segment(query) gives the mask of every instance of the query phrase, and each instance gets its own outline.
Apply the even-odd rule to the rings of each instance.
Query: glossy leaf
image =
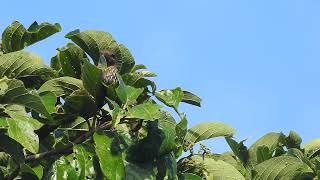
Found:
[[[173,117],[167,112],[160,112],[157,116],[159,129],[164,133],[164,137],[165,136],[160,148],[160,154],[168,153],[176,148],[176,141],[175,143],[176,133],[175,129],[176,127],[176,123]]]
[[[201,156],[195,155],[196,156],[192,156],[192,158],[195,162],[196,164],[204,166],[206,173],[206,175],[205,175],[207,179],[221,179],[240,180],[245,180],[244,176],[235,168],[231,165],[223,161],[219,160],[217,161],[212,158],[202,158]]]
[[[56,108],[55,106],[57,98],[55,94],[53,92],[49,91],[45,92],[43,92],[40,96],[41,99],[46,109],[50,114],[56,112]]]
[[[131,180],[156,180],[156,176],[154,171],[153,169],[154,167],[150,164],[137,164],[130,162],[125,161],[125,175],[126,179]]]
[[[253,166],[257,164],[258,163],[257,152],[259,147],[264,146],[268,148],[270,152],[272,152],[276,150],[279,147],[283,145],[285,136],[281,133],[268,133],[259,139],[253,144],[252,144],[248,150],[249,152],[249,165]]]
[[[51,67],[56,70],[62,75],[60,76],[67,76],[76,78],[80,78],[81,74],[81,66],[84,60],[87,58],[85,52],[80,48],[72,43],[68,43],[67,45],[59,49],[57,55],[51,59]]]
[[[183,173],[180,178],[182,180],[201,180],[203,179],[199,176],[191,173]]]
[[[258,164],[254,169],[256,173],[253,179],[257,180],[278,179],[287,179],[289,180],[294,178],[301,179],[296,177],[299,175],[302,176],[302,175],[306,175],[310,173],[312,173],[312,171],[307,165],[297,158],[289,156],[280,156],[268,160],[263,162],[263,163]]]
[[[116,50],[115,53],[116,58],[118,62],[118,65],[120,70],[120,74],[129,73],[133,67],[135,63],[134,59],[128,48],[127,48],[123,45],[119,45]]]
[[[179,123],[177,125],[175,129],[176,129],[177,138],[177,142],[180,144],[182,144],[185,137],[187,133],[187,126],[188,122],[185,114],[180,114],[181,119]]]
[[[73,167],[77,175],[78,179],[78,180],[87,179],[94,179],[96,175],[95,169],[94,168],[93,159],[95,155],[94,149],[86,145],[75,145],[73,150],[74,152],[67,157],[68,160],[70,164],[69,166]]]
[[[101,96],[102,95],[103,87],[101,80],[102,75],[102,71],[94,65],[90,64],[90,63],[85,61],[83,65],[81,78],[83,82],[83,84],[85,88],[93,97],[97,98]]]
[[[83,117],[89,117],[93,116],[96,112],[97,111],[97,107],[93,98],[88,92],[82,89],[78,89],[80,90],[75,91],[71,94],[65,98],[65,101],[64,106],[63,106],[67,113],[75,114],[79,115]]]
[[[319,151],[320,153],[320,139],[317,139],[313,140],[303,145],[302,147],[305,151],[305,154],[309,157],[313,157],[318,154]]]
[[[286,146],[288,146],[290,148],[299,148],[301,144],[302,140],[300,136],[294,131],[290,131],[289,135],[288,136],[287,138],[286,136]]]
[[[75,30],[65,35],[66,38],[70,39],[76,44],[83,49],[86,53],[90,55],[90,56],[93,60],[96,66],[98,64],[100,56],[100,52],[104,50],[115,50],[118,46],[116,42],[113,38],[111,34],[106,32],[93,30],[88,30],[81,32],[79,30]]]
[[[44,39],[56,33],[61,31],[61,26],[57,23],[55,24],[43,23],[39,25],[36,21],[27,29],[20,23],[18,21],[14,21],[11,25],[6,28],[2,34],[2,46],[3,50],[7,53],[20,50],[35,43]]]
[[[180,102],[182,101],[183,97],[183,92],[179,86],[178,88],[177,88],[170,90],[162,90],[158,92],[155,93],[157,99],[159,100],[168,106],[171,107],[175,108],[177,111]]]
[[[82,89],[84,89],[83,85],[81,80],[75,78],[69,77],[60,77],[58,78],[52,79],[46,82],[40,87],[38,91],[40,94],[44,92],[50,91],[54,93],[57,97],[70,95],[72,93],[77,90]]]
[[[44,174],[43,179],[46,180],[55,180],[68,179],[72,180],[75,179],[75,180],[79,179],[79,175],[73,166],[70,165],[70,161],[64,156],[63,156],[58,159],[53,161],[48,169]]]
[[[172,153],[165,154],[159,157],[157,163],[157,171],[158,169],[157,178],[160,179],[177,179],[177,164],[176,159],[174,153],[170,152]]]
[[[246,146],[245,147],[244,142],[245,140],[239,142],[239,143],[234,140],[234,139],[227,137],[225,138],[228,144],[233,152],[241,161],[244,165],[246,165],[248,161],[249,156],[248,154],[248,150]]]
[[[95,133],[93,137],[95,143],[95,147],[97,155],[99,159],[101,170],[105,176],[109,179],[120,180],[125,174],[125,168],[124,163],[122,157],[122,153],[119,151],[117,143],[117,137],[110,133],[111,134],[99,133]]]
[[[8,133],[9,137],[17,141],[18,142],[28,150],[32,153],[36,154],[39,150],[39,140],[38,135],[33,132],[38,129],[43,125],[36,120],[25,115],[14,112],[6,111],[6,113],[12,118],[1,118],[0,121],[0,127],[5,127],[8,129]]]
[[[143,69],[147,69],[145,65],[141,64],[138,64],[134,65],[134,66],[131,71],[131,72],[135,72],[135,71]]]
[[[143,91],[143,89],[141,88],[135,88],[124,84],[124,82],[120,80],[119,86],[117,87],[116,91],[117,95],[123,104],[129,105],[135,102],[136,100]]]
[[[183,91],[183,95],[182,102],[183,102],[193,105],[200,107],[201,105],[201,100],[202,102],[201,98],[200,98],[194,94],[188,91]]]
[[[140,104],[133,107],[128,110],[128,117],[133,118],[148,120],[154,120],[156,117],[156,115],[162,107],[162,106],[148,102],[145,103],[141,104]]]
[[[23,164],[20,166],[20,170],[22,179],[31,179],[29,180],[36,179],[40,179],[38,180],[42,179],[43,171],[42,165],[41,167],[40,165],[34,168],[31,168],[29,165]]]
[[[51,119],[50,113],[47,110],[41,99],[38,94],[31,93],[24,87],[23,82],[19,80],[13,79],[2,78],[1,80],[0,78],[0,104],[15,104],[22,105],[29,108],[34,110],[50,119]]]
[[[48,80],[56,76],[56,72],[52,69],[43,63],[43,62],[42,58],[37,55],[33,53],[21,51],[17,51],[17,52],[10,53],[0,56],[0,77],[2,77],[6,76],[9,78],[14,78],[22,80],[25,84],[26,86],[30,87],[38,86]]]
[[[192,127],[193,128],[189,129],[184,139],[184,148],[186,149],[190,149],[195,143],[212,138],[217,137],[232,137],[235,133],[235,129],[221,122],[205,122]]]

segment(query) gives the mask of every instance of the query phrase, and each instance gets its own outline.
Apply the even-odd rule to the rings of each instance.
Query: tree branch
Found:
[[[99,126],[95,129],[92,129],[82,135],[76,139],[71,143],[64,147],[55,149],[41,153],[27,156],[25,160],[27,162],[29,162],[45,158],[49,156],[60,154],[63,154],[72,152],[73,143],[74,144],[79,144],[83,142],[88,139],[88,138],[94,134],[94,132],[101,130],[110,129],[112,126],[112,122],[109,121],[109,122],[104,123]]]

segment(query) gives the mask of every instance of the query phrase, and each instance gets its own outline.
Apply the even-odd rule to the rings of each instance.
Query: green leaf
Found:
[[[181,119],[179,123],[177,125],[175,129],[176,129],[177,138],[177,142],[180,144],[178,145],[182,144],[184,139],[186,135],[188,130],[187,127],[188,122],[185,114],[180,114]]]
[[[0,78],[6,76],[9,78],[14,78],[19,79],[23,81],[27,87],[35,87],[39,86],[46,81],[56,76],[56,72],[52,69],[43,63],[43,62],[42,58],[37,55],[33,53],[21,51],[10,53],[0,56]]]
[[[40,179],[38,180],[42,179],[43,171],[42,165],[41,167],[40,165],[35,168],[31,168],[29,165],[23,164],[20,166],[20,170],[22,178],[23,179]]]
[[[238,160],[234,154],[235,153],[229,152],[224,152],[226,153],[218,154],[214,154],[212,158],[214,158],[216,160],[221,160],[231,165],[239,171],[242,175],[246,177],[250,175],[249,174],[241,161]]]
[[[159,157],[157,163],[157,167],[158,171],[157,176],[158,179],[177,179],[177,165],[176,158],[173,152],[167,154],[165,154]]]
[[[126,179],[131,180],[156,180],[156,176],[153,170],[154,167],[150,164],[149,163],[143,164],[137,164],[130,162],[125,161],[125,175]]]
[[[307,164],[307,165],[313,169],[315,169],[315,164],[317,163],[312,163],[309,159],[300,149],[294,148],[290,148],[286,153],[286,155],[298,158],[299,159],[303,162]]]
[[[94,149],[84,144],[85,145],[75,145],[73,151],[75,151],[66,158],[69,160],[71,166],[75,169],[77,176],[79,180],[86,179],[93,179],[96,177],[96,173],[94,168],[93,159],[95,155]]]
[[[133,67],[135,63],[134,59],[129,50],[123,45],[119,45],[116,50],[115,54],[117,61],[118,66],[120,70],[120,74],[129,73]]]
[[[147,71],[143,70],[145,71],[141,71],[137,73],[141,74],[142,77],[156,77],[157,75],[157,74],[153,72]]]
[[[38,135],[33,132],[38,129],[43,125],[36,120],[30,117],[15,112],[7,111],[5,112],[12,118],[1,118],[0,121],[0,127],[7,127],[8,129],[8,133],[9,137],[17,141],[18,142],[28,150],[32,153],[36,154],[39,150],[39,139]]]
[[[272,158],[272,152],[270,152],[269,148],[266,146],[259,146],[257,149],[257,153],[256,151],[257,157],[257,162],[260,163],[269,159]]]
[[[39,25],[36,21],[27,29],[20,23],[18,21],[14,21],[11,25],[6,28],[2,34],[2,46],[5,53],[13,52],[14,51],[18,51],[39,41],[40,41],[56,33],[61,31],[61,26],[57,23],[55,24],[43,23]]]
[[[116,89],[117,96],[118,96],[122,103],[128,105],[133,104],[143,91],[143,88],[136,88],[129,86],[125,85],[123,81],[120,80],[119,86]]]
[[[286,136],[286,146],[289,148],[299,148],[301,144],[302,140],[300,136],[294,131],[290,131],[289,135],[288,136],[287,138]]]
[[[100,52],[104,50],[115,50],[119,47],[118,46],[115,40],[113,39],[111,34],[106,32],[93,30],[88,30],[81,32],[79,30],[75,30],[65,35],[66,38],[70,39],[88,54],[93,60],[96,66],[98,64],[100,56]]]
[[[44,92],[50,91],[54,93],[57,97],[66,96],[71,94],[75,91],[80,89],[84,89],[83,85],[81,80],[75,78],[69,77],[60,77],[58,78],[52,79],[46,82],[41,86],[39,90],[38,89],[39,94],[42,94]]]
[[[124,114],[123,109],[121,109],[119,105],[115,102],[109,99],[108,100],[112,105],[113,109],[111,110],[109,109],[105,110],[109,112],[109,113],[112,117],[112,127],[115,127],[115,129],[120,122],[121,117],[122,118]]]
[[[199,176],[191,173],[184,173],[180,176],[179,180],[181,179],[182,180],[201,180],[203,179]]]
[[[220,179],[241,180],[245,180],[245,179],[241,173],[235,168],[231,165],[223,161],[219,160],[217,161],[211,158],[202,158],[202,156],[196,155],[195,155],[191,157],[194,161],[196,164],[204,166],[205,170],[208,173],[205,175],[207,179]]]
[[[47,110],[49,114],[56,112],[56,108],[55,106],[57,98],[53,92],[49,91],[45,92],[44,92],[41,94],[40,95],[42,102]]]
[[[68,43],[67,45],[59,49],[57,55],[51,59],[51,67],[59,72],[60,72],[61,76],[67,76],[76,78],[80,78],[81,74],[81,69],[82,61],[87,58],[87,57],[84,51],[80,48],[72,43]]]
[[[212,138],[217,137],[232,137],[235,133],[235,129],[221,122],[205,122],[192,127],[193,128],[189,129],[184,139],[184,149],[188,149],[192,148],[195,143]]]
[[[122,154],[120,151],[117,136],[114,134],[110,133],[95,133],[93,136],[93,140],[94,138],[96,152],[99,159],[100,166],[103,173],[108,179],[120,180],[121,179],[125,176],[125,168],[124,163],[122,158]]]
[[[155,93],[155,95],[157,99],[165,104],[170,107],[175,108],[173,109],[177,110],[180,102],[182,101],[183,97],[183,92],[180,87],[177,87],[177,88],[170,90],[162,90],[158,92]]]
[[[138,71],[136,70],[147,69],[145,65],[141,64],[138,64],[134,65],[134,66],[131,71],[131,72],[135,72]]]
[[[253,144],[250,147],[248,151],[249,151],[249,159],[248,161],[249,165],[253,166],[257,164],[258,163],[257,152],[259,147],[264,146],[268,148],[270,152],[271,153],[275,151],[278,148],[283,146],[285,136],[281,133],[274,133],[272,132],[265,135],[259,139]]]
[[[63,106],[67,113],[75,114],[79,115],[83,117],[91,117],[96,113],[97,109],[97,107],[93,98],[88,92],[82,89],[78,89],[80,90],[75,91],[70,95],[65,98],[65,101],[64,106]]]
[[[128,152],[126,158],[126,159],[131,161],[134,162],[142,163],[153,162],[155,158],[159,157],[160,153],[161,144],[165,138],[165,135],[161,129],[159,129],[157,121],[149,121],[146,126],[147,130],[147,136],[141,139],[137,142],[130,146],[127,152]]]
[[[77,117],[74,121],[70,122],[71,123],[61,125],[58,129],[64,130],[79,131],[88,131],[89,129],[88,124],[84,118],[82,117]]]
[[[163,106],[157,105],[159,104],[154,104],[150,102],[145,102],[147,103],[140,104],[133,107],[128,110],[128,117],[133,118],[148,120],[152,121],[153,120],[156,118],[156,115],[162,107]]]
[[[248,150],[246,146],[245,147],[244,142],[245,140],[239,142],[239,143],[232,139],[232,138],[227,137],[225,138],[228,144],[233,152],[240,160],[244,165],[246,165],[248,160]]]
[[[32,168],[33,171],[36,176],[40,179],[42,179],[43,173],[43,167],[40,165],[37,166]]]
[[[305,151],[305,153],[307,156],[307,157],[311,158],[319,154],[320,150],[320,139],[317,139],[313,140],[303,145],[302,147]]]
[[[10,154],[14,161],[19,163],[23,163],[25,158],[23,148],[18,142],[9,137],[5,135],[0,134],[0,140],[1,138],[0,145],[0,150],[7,153],[8,154]],[[2,119],[0,119],[0,123],[2,123]],[[1,128],[1,124],[0,126]]]
[[[278,179],[286,179],[290,180],[296,178],[298,176],[311,174],[313,171],[307,165],[297,158],[289,156],[280,156],[278,157],[272,158],[257,165],[254,169],[256,173],[253,179],[257,180]]]
[[[65,132],[63,133],[69,137],[67,138],[71,140],[75,139],[84,134],[84,133],[89,131],[90,127],[88,123],[92,124],[92,120],[91,119],[87,120],[82,117],[78,116],[72,121],[66,124],[62,124],[58,129],[60,132],[63,131]]]
[[[79,175],[73,166],[70,165],[70,161],[64,156],[63,156],[56,160],[53,160],[53,162],[51,162],[50,166],[46,172],[44,173],[43,178],[45,180],[59,180],[64,179],[77,180],[79,177]]]
[[[156,85],[153,81],[144,78],[143,74],[139,73],[130,73],[122,75],[123,80],[127,85],[132,86],[138,88],[145,88],[149,86],[152,88],[152,93],[155,93],[156,89]]]
[[[83,84],[85,88],[93,97],[97,98],[103,95],[103,86],[101,80],[102,75],[102,71],[94,65],[89,63],[89,62],[84,61],[83,65],[81,78],[83,82]]]
[[[21,113],[27,113],[25,107],[23,105],[13,104],[8,104],[10,105],[6,105],[4,106],[6,110],[11,111],[13,111]]]
[[[190,92],[186,91],[183,91],[183,95],[182,102],[183,102],[193,105],[200,107],[201,105],[201,100],[202,102],[201,98],[200,98],[194,94]]]
[[[159,112],[157,116],[159,129],[163,132],[165,137],[163,141],[162,142],[160,149],[160,154],[168,153],[175,149],[176,148],[176,144],[175,140],[176,136],[176,130],[175,132],[176,124],[175,119],[169,114],[171,113],[166,112],[162,111],[164,112]]]
[[[1,80],[0,78],[0,104],[15,104],[22,105],[29,108],[34,110],[50,119],[51,119],[50,113],[48,112],[39,95],[28,92],[28,90],[24,87],[23,82],[19,80],[13,79],[2,78]]]

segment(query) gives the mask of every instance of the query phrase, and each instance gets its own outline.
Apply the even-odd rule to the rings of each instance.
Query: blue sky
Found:
[[[320,120],[320,16],[320,2],[315,0],[302,1],[298,0],[233,1],[227,0],[220,1],[208,0],[193,1],[189,0],[171,1],[167,0],[157,1],[144,0],[136,1],[99,1],[95,0],[87,1],[41,1],[37,0],[29,1],[12,0],[1,2],[0,21],[0,30],[2,30],[14,20],[18,20],[28,27],[35,19],[39,22],[59,22],[63,28],[62,32],[27,49],[39,53],[47,63],[56,52],[56,48],[64,45],[69,41],[62,36],[68,32],[78,28],[82,30],[91,29],[105,30],[113,34],[117,41],[126,45],[131,51],[137,63],[143,63],[152,71],[157,72],[158,76],[156,79],[159,89],[180,86],[201,96],[203,100],[203,108],[181,105],[180,110],[186,112],[191,125],[201,122],[212,120],[222,121],[236,128],[237,132],[236,136],[238,140],[248,138],[248,145],[268,131],[282,131],[286,134],[291,129],[297,131],[303,138],[305,142],[320,137],[318,125]],[[216,153],[229,149],[222,139],[206,142]]]

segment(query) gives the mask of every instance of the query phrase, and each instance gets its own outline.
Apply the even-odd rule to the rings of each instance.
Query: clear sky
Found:
[[[30,1],[12,0],[1,2],[0,18],[0,27],[1,31],[14,20],[18,20],[28,27],[35,19],[39,22],[47,21],[61,23],[63,31],[27,49],[38,53],[48,62],[55,55],[57,47],[61,47],[69,41],[63,37],[66,33],[77,28],[81,30],[92,29],[104,30],[112,33],[116,40],[126,45],[131,51],[137,63],[142,63],[159,75],[156,79],[159,89],[180,86],[201,96],[203,100],[202,108],[183,105],[180,110],[186,112],[191,125],[201,122],[212,120],[222,121],[236,128],[237,132],[236,136],[238,140],[248,138],[248,145],[268,131],[282,131],[287,134],[291,129],[297,131],[303,138],[305,142],[320,137],[319,129],[320,117],[320,1],[312,0],[264,0],[258,1],[240,0],[200,0],[196,1],[186,0],[171,0],[153,1],[147,0],[129,1],[65,0],[45,1],[35,0]],[[228,149],[226,143],[220,139],[211,141],[206,143],[216,152]]]

